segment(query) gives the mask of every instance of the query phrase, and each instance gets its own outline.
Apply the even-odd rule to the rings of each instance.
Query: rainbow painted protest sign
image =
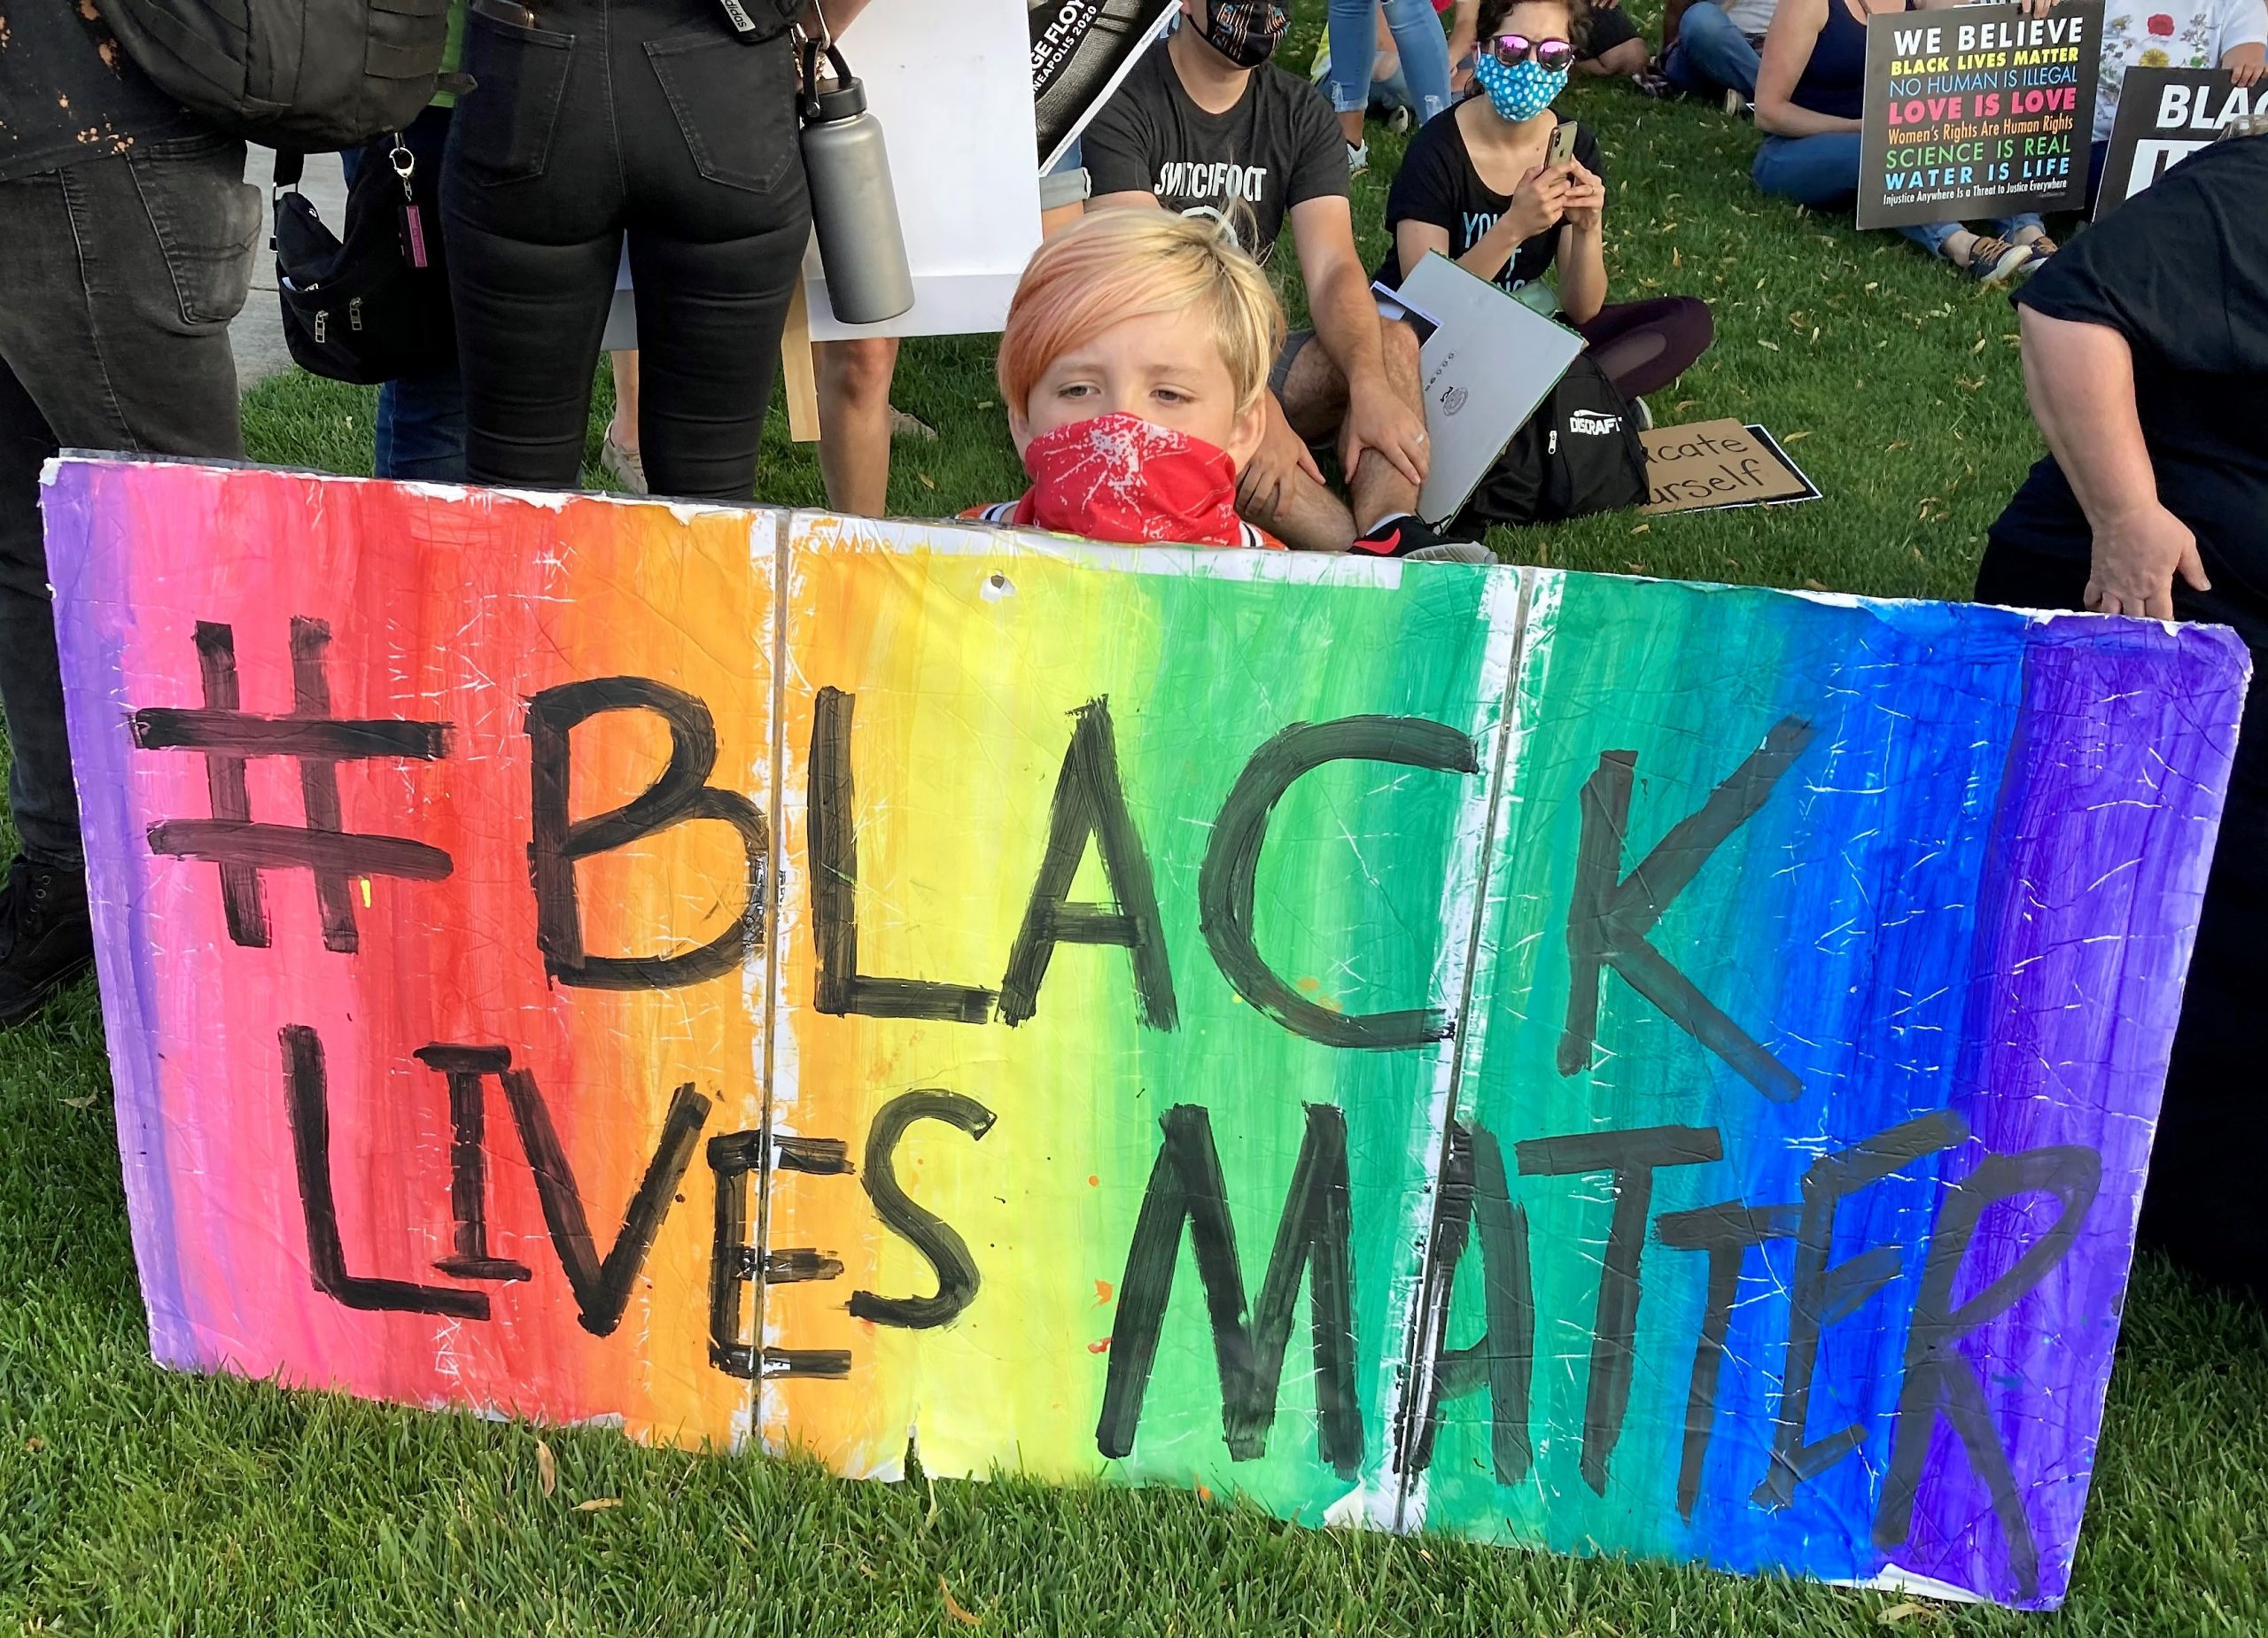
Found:
[[[813,1453],[845,1476],[1021,1471],[1232,1488],[1284,1517],[1938,1588],[2036,1606],[2062,1598],[2091,1471],[2155,1107],[2248,666],[2225,632],[1557,574],[1254,554],[1114,551],[973,530],[74,460],[51,470],[46,504],[128,1189],[154,1352],[164,1364],[559,1421],[612,1418],[641,1439]]]

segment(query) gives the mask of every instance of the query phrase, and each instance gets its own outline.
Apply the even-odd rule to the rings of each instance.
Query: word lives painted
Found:
[[[50,470],[46,503],[129,1196],[154,1353],[163,1364],[564,1422],[610,1417],[642,1439],[811,1452],[846,1477],[927,1471],[1224,1486],[1285,1518],[1945,1588],[2051,1606],[2068,1587],[2179,987],[2247,675],[2242,648],[2218,631],[1503,570],[1080,546],[968,529],[393,486],[264,472],[72,460]]]

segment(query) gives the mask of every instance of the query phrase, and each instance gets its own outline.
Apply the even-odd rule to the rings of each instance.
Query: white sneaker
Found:
[[[1366,141],[1359,144],[1347,144],[1347,153],[1349,177],[1361,175],[1368,169],[1370,159]]]

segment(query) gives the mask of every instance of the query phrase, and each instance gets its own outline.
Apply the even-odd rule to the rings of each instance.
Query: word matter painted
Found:
[[[1231,1487],[1282,1517],[1950,1589],[2036,1607],[2063,1597],[2094,1452],[2153,1123],[2248,668],[2225,632],[1498,569],[1078,545],[978,531],[74,459],[50,470],[45,501],[129,1197],[154,1352],[163,1364],[563,1422],[604,1417],[656,1441],[811,1451],[845,1476],[997,1471]]]

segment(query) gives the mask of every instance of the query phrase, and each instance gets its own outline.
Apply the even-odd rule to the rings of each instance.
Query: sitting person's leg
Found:
[[[1752,181],[1761,191],[1786,198],[1812,208],[1824,209],[1848,205],[1856,195],[1861,138],[1857,132],[1839,132],[1798,137],[1767,136],[1759,147],[1751,169]]]
[[[1323,345],[1287,346],[1288,364],[1282,371],[1278,397],[1290,429],[1304,444],[1312,445],[1337,438],[1348,409],[1348,382]],[[1367,451],[1347,477],[1354,531],[1365,535],[1393,518],[1415,515],[1419,488],[1374,451]],[[1390,388],[1422,414],[1419,384],[1419,345],[1415,333],[1407,323],[1382,320],[1382,355]]]
[[[1620,390],[1635,399],[1668,387],[1707,350],[1713,339],[1713,316],[1707,303],[1697,298],[1672,297],[1604,307],[1592,321],[1579,326],[1598,366]]]
[[[1429,0],[1384,0],[1383,19],[1391,31],[1414,118],[1421,125],[1448,108],[1452,102],[1447,36]]]
[[[1609,8],[1596,8],[1591,12],[1589,35],[1575,65],[1576,72],[1599,77],[1632,75],[1646,72],[1652,59],[1650,46],[1625,10],[1619,5]]]
[[[1744,97],[1752,98],[1760,59],[1758,49],[1737,27],[1713,0],[1698,0],[1685,10],[1679,19],[1676,42],[1664,57],[1662,72],[1679,89],[1690,95],[1707,96],[1727,89],[1739,91]]]
[[[1294,393],[1306,415],[1305,426],[1322,425],[1317,438],[1329,436],[1345,408],[1345,384],[1311,330],[1293,331],[1276,362],[1269,381],[1269,428],[1261,450],[1241,474],[1238,499],[1239,515],[1295,550],[1345,552],[1356,536],[1356,524],[1348,508],[1324,485],[1308,447],[1309,439],[1288,412]]]

